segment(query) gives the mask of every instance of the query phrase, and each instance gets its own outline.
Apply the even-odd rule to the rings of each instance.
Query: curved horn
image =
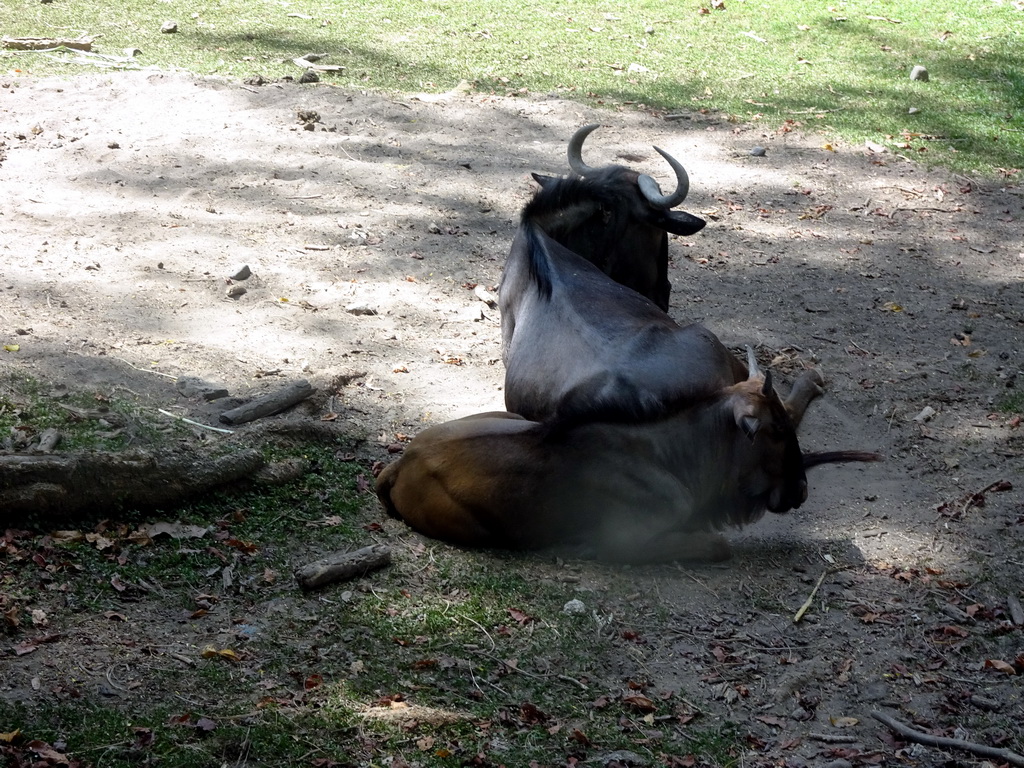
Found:
[[[568,163],[573,172],[584,177],[589,173],[593,173],[596,169],[589,166],[582,160],[581,150],[586,137],[600,126],[599,124],[591,124],[582,127],[575,132],[569,142],[567,151]]]
[[[755,353],[752,347],[747,346],[748,379],[763,377],[763,375],[758,365]]]
[[[638,180],[640,188],[648,203],[657,208],[669,209],[682,203],[688,194],[689,184],[688,174],[680,162],[669,154],[658,147],[653,147],[669,164],[675,173],[677,182],[676,190],[670,195],[663,195],[656,181],[648,175],[641,175]]]

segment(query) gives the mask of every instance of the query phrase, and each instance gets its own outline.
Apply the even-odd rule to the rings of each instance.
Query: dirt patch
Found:
[[[645,675],[653,689],[683,691],[697,711],[743,723],[768,758],[785,750],[791,761],[890,755],[898,748],[865,712],[882,706],[949,734],[963,726],[973,739],[1024,748],[1020,679],[985,663],[1024,653],[1024,634],[1008,613],[1024,582],[1024,501],[1019,482],[1024,446],[1019,423],[1024,301],[1021,188],[923,170],[902,156],[832,143],[800,129],[771,132],[698,114],[673,122],[640,113],[599,111],[557,98],[516,99],[458,94],[442,98],[391,98],[325,86],[245,85],[166,73],[0,82],[0,334],[19,351],[0,353],[0,372],[32,376],[50,387],[131,398],[154,425],[166,419],[158,409],[212,424],[233,399],[206,402],[177,393],[174,377],[197,376],[227,388],[234,399],[265,393],[295,378],[310,378],[320,395],[303,408],[312,416],[335,413],[354,433],[371,437],[364,459],[383,459],[395,436],[446,419],[502,407],[499,315],[473,292],[497,284],[519,209],[534,189],[529,172],[563,173],[565,141],[581,123],[605,124],[588,142],[587,162],[627,162],[662,179],[666,170],[650,146],[660,145],[685,163],[693,184],[685,208],[710,220],[699,236],[671,241],[672,316],[702,321],[731,346],[754,345],[784,379],[812,364],[827,378],[827,396],[813,405],[800,431],[805,449],[877,449],[885,464],[814,469],[808,504],[788,517],[767,519],[734,537],[735,560],[723,568],[611,568],[582,564],[583,581],[637,583],[630,615],[653,617],[608,676]],[[30,698],[44,649],[4,675],[1,696]],[[792,620],[824,570],[829,572],[801,624]],[[919,765],[941,764],[941,753],[906,749]],[[406,532],[389,522],[386,535],[408,542]],[[1004,479],[1011,490],[980,492]],[[253,276],[230,281],[243,264]]]

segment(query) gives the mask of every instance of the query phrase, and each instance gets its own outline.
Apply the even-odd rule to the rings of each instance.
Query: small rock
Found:
[[[998,701],[988,698],[978,694],[972,694],[969,699],[970,703],[979,708],[988,711],[998,711],[1002,708],[1002,704]]]
[[[756,157],[764,157],[766,154],[766,148],[759,146],[754,146],[750,151],[750,155]]]
[[[226,397],[230,394],[227,389],[206,381],[198,377],[186,376],[178,378],[175,384],[177,391],[182,395],[189,398],[200,397],[207,401],[212,401]]]
[[[637,753],[627,750],[617,750],[605,753],[597,757],[600,765],[607,767],[614,763],[619,764],[624,764],[628,766],[645,766],[649,764],[647,760]]]
[[[852,573],[845,571],[839,571],[833,577],[833,579],[838,586],[848,589],[854,587],[856,583],[856,578]]]
[[[242,265],[229,279],[236,281],[245,281],[252,275],[249,265]]]
[[[320,116],[318,112],[314,110],[298,110],[297,115],[298,121],[304,123],[313,123],[320,122]]]
[[[312,70],[306,70],[299,78],[298,82],[301,84],[315,83],[320,81],[320,77],[318,73]]]
[[[478,299],[486,304],[490,307],[493,308],[497,307],[497,298],[485,289],[483,285],[477,284],[474,288],[474,294]]]
[[[587,611],[585,604],[580,599],[574,599],[565,603],[562,610],[563,613],[573,615],[581,615],[586,613]]]
[[[164,34],[172,34],[178,32],[178,26],[177,22],[170,20],[163,22],[160,28],[160,32]]]
[[[910,79],[914,81],[928,82],[929,78],[929,74],[926,68],[920,65],[917,65],[912,68],[910,75]]]
[[[428,227],[428,232],[432,234],[440,234],[442,230],[437,224],[432,222]]]
[[[132,58],[142,54],[142,50],[134,47],[128,47],[121,50],[125,57]]]
[[[800,722],[804,722],[813,718],[813,713],[798,705],[789,714],[790,719]]]
[[[910,115],[916,114],[920,112],[919,108],[914,107],[910,107],[908,110],[908,114],[912,114]]]
[[[230,298],[236,299],[244,295],[247,291],[245,287],[240,285],[235,284],[228,287],[226,291],[226,296]]]
[[[358,316],[365,315],[374,315],[378,314],[375,309],[365,304],[351,304],[344,309],[350,314]]]
[[[106,146],[110,149],[118,149],[120,148],[120,144],[118,142],[114,141],[110,141]]]
[[[924,423],[932,419],[936,413],[935,409],[929,406],[925,406],[917,416],[913,417],[913,420],[919,423]]]

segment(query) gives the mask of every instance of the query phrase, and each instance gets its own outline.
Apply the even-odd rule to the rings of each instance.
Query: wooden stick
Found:
[[[237,425],[278,413],[300,402],[311,395],[315,390],[307,380],[301,379],[290,384],[282,389],[220,414],[220,420],[231,425]]]
[[[808,738],[830,744],[843,744],[854,743],[859,740],[856,736],[839,734],[817,733],[808,733]]]
[[[1018,626],[1024,625],[1024,609],[1018,599],[1013,595],[1007,595],[1007,602],[1012,623]]]
[[[944,748],[958,749],[982,756],[1004,761],[1014,766],[1024,767],[1024,756],[1003,748],[997,748],[953,738],[934,736],[915,729],[884,714],[873,710],[871,716],[898,734],[909,740],[923,745]]]
[[[224,434],[233,434],[235,433],[231,430],[224,429],[203,424],[199,422],[172,413],[163,409],[157,408],[158,412],[164,415],[181,421],[190,425],[205,429]]]
[[[369,572],[391,564],[391,551],[386,545],[372,545],[355,551],[335,553],[303,567],[296,572],[296,577],[303,590],[312,590],[331,583],[359,578]]]
[[[821,575],[818,580],[807,599],[795,615],[793,619],[793,623],[798,623],[806,612],[810,607],[816,594],[822,583],[827,573],[827,568]]]
[[[62,438],[61,432],[54,428],[48,428],[41,433],[39,444],[34,449],[42,453],[49,453],[53,451]]]

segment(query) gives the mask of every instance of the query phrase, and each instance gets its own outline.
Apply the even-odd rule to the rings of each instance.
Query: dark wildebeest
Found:
[[[540,196],[526,206],[503,275],[500,291],[506,409],[530,420],[572,422],[599,419],[640,421],[690,401],[702,399],[747,377],[747,370],[712,333],[698,323],[682,327],[642,295],[614,281],[586,259],[552,239],[538,222],[537,207],[547,202]]]
[[[619,165],[591,167],[582,160],[582,146],[587,136],[599,126],[595,124],[581,127],[570,140],[567,152],[569,166],[575,175],[566,179],[532,174],[541,187],[529,207],[529,216],[550,238],[585,258],[614,280],[647,297],[663,310],[668,311],[670,288],[668,277],[668,234],[693,235],[705,226],[704,220],[685,212],[671,210],[686,198],[689,188],[688,174],[680,162],[659,148],[654,148],[671,166],[676,176],[676,191],[664,196],[653,178]],[[513,245],[510,263],[517,255]]]
[[[755,522],[768,510],[779,514],[800,506],[808,494],[804,468],[828,462],[877,460],[877,455],[859,452],[801,453],[795,430],[809,402],[822,392],[816,371],[802,373],[786,402],[781,401],[767,376],[759,371],[751,351],[747,379],[722,386],[678,410],[641,423],[590,422],[559,430],[507,413],[481,414],[429,428],[412,441],[401,458],[381,471],[375,490],[388,512],[421,533],[461,546],[533,550],[555,548],[611,561],[723,560],[729,557],[729,546],[719,529]],[[729,364],[712,379],[727,380],[733,369]]]

